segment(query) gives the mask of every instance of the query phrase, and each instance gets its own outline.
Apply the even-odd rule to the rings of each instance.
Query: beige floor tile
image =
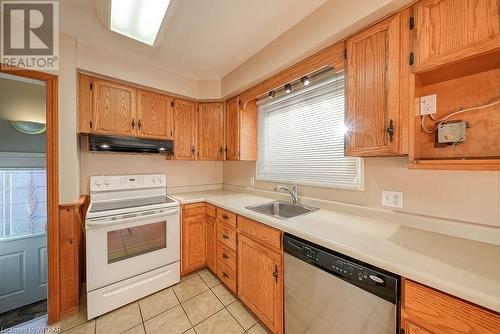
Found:
[[[96,329],[96,334],[108,334],[121,333],[136,326],[137,325],[142,323],[142,319],[140,313],[139,306],[137,302],[135,302],[97,318]]]
[[[147,320],[179,304],[178,300],[173,291],[171,287],[158,292],[143,299],[139,301],[139,303],[143,319]]]
[[[221,282],[211,271],[207,269],[204,269],[198,272],[199,275],[208,287],[211,288],[221,283]]]
[[[271,333],[267,328],[267,327],[259,322],[246,332],[249,334],[271,334]]]
[[[75,327],[63,333],[66,334],[94,334],[95,332],[95,328],[96,324],[95,320],[91,320],[91,321],[86,322]]]
[[[237,298],[231,293],[229,289],[224,286],[223,284],[220,284],[212,288],[212,290],[219,300],[226,306],[230,304],[236,300]]]
[[[238,300],[227,306],[228,310],[238,322],[245,330],[249,329],[257,323],[257,319],[250,310],[245,307],[241,302]]]
[[[134,327],[124,332],[123,334],[145,334],[144,326],[141,322],[141,324]]]
[[[159,333],[166,334],[179,334],[183,333],[191,328],[191,324],[188,319],[181,306],[179,305],[149,320],[144,323],[146,330],[146,334],[155,334]]]
[[[196,334],[195,330],[192,328],[191,329],[187,331],[184,333],[182,334]]]
[[[209,290],[189,300],[182,304],[182,305],[192,324],[195,325],[206,319],[214,314],[223,308],[223,305],[213,293]]]
[[[181,282],[196,276],[198,276],[198,273],[196,272],[194,272],[183,276],[181,276],[180,280]]]
[[[195,325],[195,329],[197,334],[239,334],[244,333],[243,329],[225,308],[219,312],[204,321],[196,326]]]
[[[198,275],[195,275],[188,279],[182,281],[178,284],[173,287],[174,291],[181,303],[209,289],[208,287]]]

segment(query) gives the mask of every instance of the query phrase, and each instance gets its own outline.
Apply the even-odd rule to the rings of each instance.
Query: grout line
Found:
[[[142,326],[144,330],[144,333],[146,333],[145,323],[142,313],[142,311],[139,301],[137,301],[138,305],[141,318],[142,322]]]
[[[191,328],[187,330],[190,331],[188,330],[193,329],[195,332],[196,334],[196,330],[194,328],[193,324],[190,319],[185,310],[180,300],[172,286],[172,288],[173,292],[179,303],[178,305],[182,308],[181,309],[185,315],[191,325]],[[195,274],[199,276],[196,271],[196,273]],[[200,278],[201,280],[201,277]]]

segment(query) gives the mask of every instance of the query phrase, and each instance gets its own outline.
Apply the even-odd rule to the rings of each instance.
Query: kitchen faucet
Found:
[[[297,185],[296,185],[292,183],[292,189],[290,190],[287,186],[281,185],[277,185],[274,187],[274,191],[279,192],[285,191],[289,193],[291,197],[292,204],[296,205],[298,202],[298,190]]]

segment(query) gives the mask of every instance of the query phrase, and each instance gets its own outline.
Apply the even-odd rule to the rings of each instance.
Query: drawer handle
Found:
[[[223,258],[225,259],[229,259],[229,257],[225,254],[223,254]]]
[[[225,234],[223,234],[223,239],[229,240],[229,237]]]
[[[223,214],[223,218],[224,220],[228,220],[229,218],[227,215]]]
[[[225,278],[229,278],[229,277],[224,271],[223,273],[223,277]]]

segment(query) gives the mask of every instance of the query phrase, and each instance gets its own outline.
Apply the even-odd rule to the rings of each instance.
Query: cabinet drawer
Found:
[[[192,204],[187,204],[183,205],[183,218],[201,215],[205,215],[205,204],[203,203],[190,203]]]
[[[235,230],[222,223],[219,220],[217,223],[217,229],[216,236],[217,240],[229,248],[235,251],[236,251],[237,247],[237,234]]]
[[[207,203],[205,204],[206,210],[206,215],[212,217],[212,218],[216,218],[216,207],[213,205]]]
[[[216,271],[217,269],[217,277],[235,294],[237,294],[237,285],[236,272],[232,270],[227,266],[219,260],[217,260]]]
[[[236,252],[235,252],[220,242],[217,242],[217,259],[222,262],[231,269],[231,270],[236,271],[237,267],[237,257]]]
[[[238,229],[242,232],[246,234],[257,241],[278,250],[282,249],[281,235],[281,231],[267,226],[242,216],[238,216]]]
[[[225,222],[234,227],[235,229],[236,227],[236,214],[226,210],[219,208],[217,208],[217,219],[220,221]]]
[[[500,316],[492,312],[441,292],[409,280],[405,280],[404,285],[403,302],[404,312],[406,320],[423,327],[430,332],[447,334],[450,333],[478,333],[491,334],[498,333],[498,328],[500,328]]]

